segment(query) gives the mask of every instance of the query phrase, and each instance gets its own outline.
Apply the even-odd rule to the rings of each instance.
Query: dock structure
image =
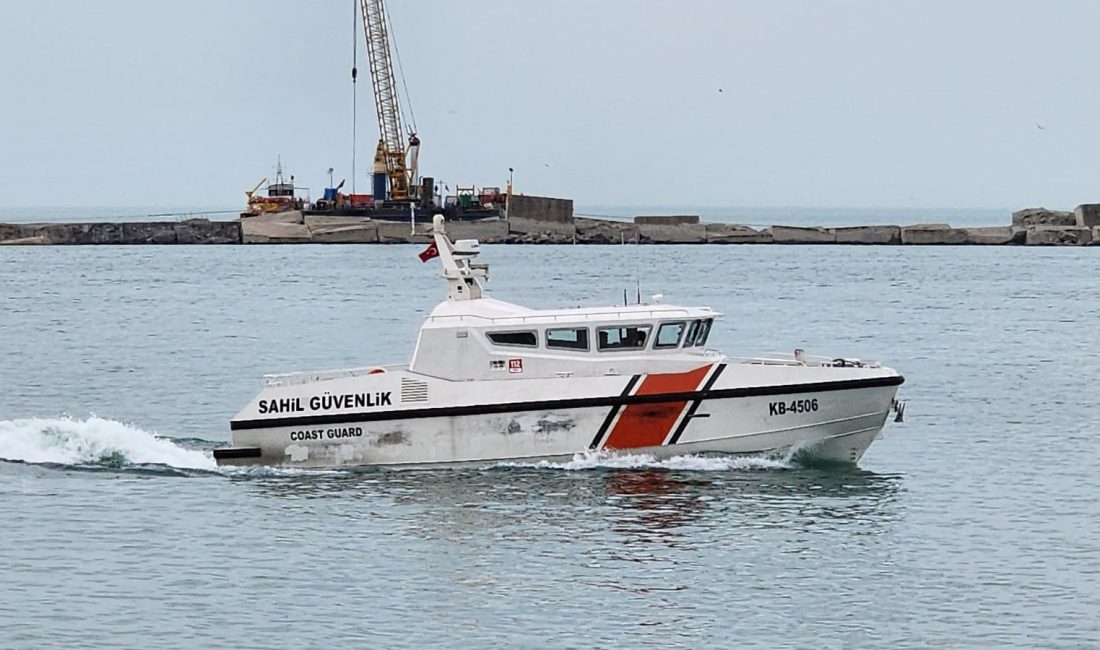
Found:
[[[1100,204],[1084,204],[1069,212],[1034,208],[1013,212],[1011,226],[955,228],[945,223],[908,225],[875,225],[840,227],[813,227],[778,225],[760,228],[728,223],[702,223],[697,215],[639,215],[632,221],[575,216],[571,199],[513,195],[507,219],[451,222],[446,227],[455,239],[477,239],[486,244],[685,244],[871,245],[1100,245]],[[368,218],[306,215],[298,210],[225,221],[207,220],[63,223],[0,223],[0,245],[277,244],[368,244],[429,243],[431,224],[372,220]]]

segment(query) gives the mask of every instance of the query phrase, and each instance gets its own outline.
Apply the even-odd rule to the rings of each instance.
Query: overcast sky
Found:
[[[1100,38],[1100,3],[1092,1],[950,0],[677,0],[390,0],[390,11],[422,144],[422,171],[448,184],[504,185],[511,165],[518,191],[574,198],[584,205],[916,207],[1068,207],[1100,199]],[[351,52],[353,40],[352,0],[4,0],[0,25],[0,206],[234,206],[244,201],[243,191],[271,172],[276,156],[317,196],[332,166],[338,179],[351,174]],[[363,51],[360,55],[358,186],[362,191],[378,132]]]

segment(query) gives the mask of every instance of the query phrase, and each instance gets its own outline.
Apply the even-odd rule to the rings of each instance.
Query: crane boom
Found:
[[[380,132],[380,138],[376,155],[384,160],[389,180],[390,198],[396,200],[408,199],[410,195],[410,186],[416,171],[409,168],[404,133],[390,46],[388,22],[383,0],[359,0],[364,28],[373,90]],[[410,147],[416,147],[419,143],[415,134],[410,134]]]

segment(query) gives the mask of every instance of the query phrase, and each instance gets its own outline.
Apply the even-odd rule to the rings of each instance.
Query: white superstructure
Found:
[[[282,464],[306,466],[451,464],[503,460],[564,459],[588,450],[633,451],[662,457],[690,453],[770,453],[799,446],[821,459],[856,463],[882,429],[903,378],[892,369],[852,360],[807,357],[800,351],[787,358],[731,359],[706,346],[717,313],[707,308],[655,304],[604,308],[530,309],[484,296],[481,280],[488,277],[488,266],[473,262],[480,249],[476,241],[449,241],[441,217],[436,217],[433,246],[441,259],[449,296],[424,321],[409,365],[368,367],[267,376],[264,388],[231,422],[233,446],[214,451],[219,464]]]

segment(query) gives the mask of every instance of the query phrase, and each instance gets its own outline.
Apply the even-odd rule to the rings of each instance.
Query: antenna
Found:
[[[358,0],[353,0],[353,64],[351,72],[353,88],[353,121],[351,173],[352,178],[351,193],[355,195],[356,169],[357,127],[357,61],[358,27]]]
[[[635,268],[636,278],[636,304],[641,304],[640,276],[641,272],[640,247],[640,228],[635,235],[635,262],[636,270]]]

